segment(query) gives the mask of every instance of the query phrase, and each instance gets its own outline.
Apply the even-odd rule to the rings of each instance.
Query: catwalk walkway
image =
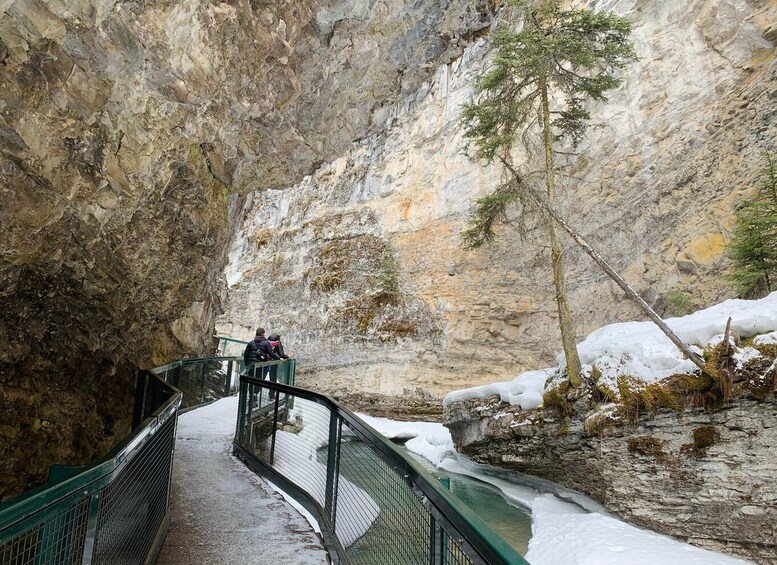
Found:
[[[230,454],[235,430],[238,398],[233,396],[180,415],[176,437],[172,492],[172,513],[170,530],[157,563],[161,565],[224,564],[325,564],[329,561],[322,544],[307,521],[263,480],[253,473]]]

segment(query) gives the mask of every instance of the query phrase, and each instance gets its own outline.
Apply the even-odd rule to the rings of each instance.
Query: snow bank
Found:
[[[421,456],[437,465],[447,457],[455,453],[449,430],[438,423],[393,421],[385,418],[377,418],[362,414],[356,414],[363,420],[381,434],[390,439],[409,439],[404,445],[408,450]]]
[[[648,565],[661,564],[684,565],[742,565],[749,562],[691,546],[662,535],[635,527],[616,519],[595,513],[571,512],[568,504],[548,493],[535,498],[532,503],[532,534],[526,559],[533,565]]]
[[[514,405],[518,405],[524,410],[532,410],[542,405],[542,397],[546,381],[557,372],[557,369],[546,369],[526,372],[522,374],[513,381],[489,384],[451,392],[443,399],[443,407],[452,402],[473,398],[484,398],[494,395],[499,395],[502,401]]]
[[[651,565],[658,563],[677,565],[743,565],[749,562],[691,546],[660,534],[632,526],[609,515],[598,503],[574,491],[562,495],[573,503],[554,495],[478,472],[482,465],[466,465],[458,460],[448,429],[438,423],[402,422],[360,415],[371,426],[388,437],[407,437],[415,435],[406,445],[409,450],[424,457],[431,451],[434,458],[429,460],[439,468],[454,473],[463,474],[496,486],[508,497],[530,510],[532,518],[532,534],[526,558],[532,565]],[[446,446],[444,457],[439,457],[440,451],[432,449]]]
[[[691,373],[697,369],[652,322],[629,322],[609,325],[592,332],[577,348],[583,364],[596,365],[605,377],[626,374],[650,382],[678,373]],[[777,291],[762,299],[749,301],[738,299],[732,299],[683,317],[666,319],[666,324],[686,343],[702,348],[725,333],[728,317],[732,318],[731,329],[744,338],[777,330]],[[559,368],[565,368],[565,360],[562,353],[559,357]]]
[[[577,346],[584,371],[590,373],[594,365],[601,373],[603,382],[615,391],[618,376],[629,375],[648,383],[679,373],[693,373],[698,370],[652,322],[628,322],[608,325],[593,332]],[[731,329],[743,338],[757,336],[755,344],[777,343],[777,291],[762,299],[753,301],[732,299],[683,317],[671,318],[664,321],[680,338],[700,351],[707,345],[722,342],[728,318],[732,318]],[[563,354],[558,357],[560,367],[522,373],[513,381],[490,384],[451,392],[444,398],[443,405],[470,398],[482,398],[496,394],[504,401],[528,410],[542,405],[542,395],[548,378],[559,374],[566,367]],[[743,362],[755,355],[754,351],[739,352],[739,361]]]

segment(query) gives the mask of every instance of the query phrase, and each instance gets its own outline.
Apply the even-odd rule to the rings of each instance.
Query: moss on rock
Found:
[[[630,437],[627,444],[628,451],[633,455],[640,455],[652,457],[659,461],[665,461],[667,457],[664,447],[667,442],[650,435],[643,435]]]

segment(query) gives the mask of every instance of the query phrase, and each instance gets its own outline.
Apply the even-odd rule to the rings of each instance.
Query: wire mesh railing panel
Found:
[[[252,371],[257,377],[241,376],[235,451],[254,468],[277,482],[317,517],[329,550],[336,555],[340,563],[351,565],[413,565],[526,564],[524,560],[465,506],[440,485],[438,481],[353,414],[328,397],[270,381],[265,366]],[[294,364],[287,373],[293,378]]]
[[[349,429],[346,423],[340,444],[336,504],[335,532],[345,548],[348,562],[358,565],[403,565],[413,563],[429,563],[432,547],[430,532],[432,520],[424,506],[405,481],[404,474],[391,467]]]
[[[303,399],[295,398],[290,394],[276,392],[261,384],[251,384],[241,389],[241,396],[245,394],[245,403],[241,397],[238,426],[242,433],[244,447],[265,465],[286,476],[301,489],[307,492],[323,507],[325,501],[327,478],[327,465],[318,462],[317,451],[328,444],[331,413],[328,408]]]
[[[464,552],[459,541],[446,534],[445,533],[443,540],[443,563],[446,565],[468,565],[472,563],[472,561]]]
[[[85,544],[89,502],[89,497],[84,497],[66,508],[55,513],[36,526],[31,527],[19,535],[0,546],[0,562],[4,565],[36,565],[52,563],[67,565],[81,563]]]
[[[182,361],[165,367],[157,374],[167,382],[183,393],[182,408],[190,408],[220,399],[235,393],[237,389],[241,365],[240,357],[213,357],[212,358],[192,359]]]
[[[110,484],[101,491],[95,549],[94,563],[122,565],[142,562],[147,555],[167,511],[175,425],[175,419],[168,419],[162,427],[141,449]]]
[[[271,382],[276,382],[287,385],[293,385],[295,376],[296,359],[288,359],[280,362],[272,362],[253,364],[249,366],[245,372],[246,375],[260,380],[267,380]]]

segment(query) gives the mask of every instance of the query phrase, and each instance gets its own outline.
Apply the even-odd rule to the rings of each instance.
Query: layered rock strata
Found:
[[[499,171],[465,157],[459,117],[461,104],[472,99],[474,82],[485,64],[486,50],[482,43],[444,67],[409,100],[385,110],[386,130],[357,143],[344,155],[295,186],[257,195],[231,254],[227,311],[216,324],[220,334],[249,338],[258,324],[286,333],[287,348],[298,352],[309,383],[335,394],[353,391],[398,395],[419,386],[432,394],[514,376],[521,370],[553,365],[559,343],[547,248],[540,229],[522,240],[512,228],[523,215],[517,209],[494,246],[475,252],[464,251],[459,238],[475,200],[490,191],[499,180]],[[777,65],[773,24],[777,15],[775,1],[707,0],[646,2],[631,0],[619,2],[588,2],[592,8],[616,10],[634,20],[633,40],[641,59],[625,71],[623,86],[611,94],[609,102],[592,106],[595,125],[574,155],[561,159],[565,177],[558,201],[559,209],[663,315],[681,314],[681,307],[709,305],[734,294],[723,275],[729,263],[724,248],[738,203],[754,188],[764,151],[777,148]],[[566,254],[570,298],[579,338],[606,324],[643,315],[612,282],[567,240]],[[524,154],[527,169],[536,165]]]
[[[664,533],[705,548],[743,556],[759,563],[777,563],[777,481],[777,463],[773,455],[777,445],[777,403],[773,396],[763,402],[743,399],[711,412],[690,408],[681,413],[666,411],[642,417],[636,425],[612,424],[593,430],[580,418],[565,419],[548,410],[527,412],[503,403],[496,397],[452,403],[445,409],[445,421],[459,450],[478,461],[539,476],[585,493],[601,502],[611,511],[630,522]]]
[[[382,108],[414,91],[436,66],[453,58],[489,23],[489,2],[313,0],[305,1],[237,0],[225,3],[200,0],[134,2],[4,0],[0,2],[0,239],[0,469],[0,499],[40,481],[51,463],[85,463],[126,431],[135,366],[150,366],[211,348],[213,320],[223,298],[221,276],[229,241],[244,207],[243,193],[293,184],[320,163],[333,158],[351,142],[379,129],[384,119]]]

